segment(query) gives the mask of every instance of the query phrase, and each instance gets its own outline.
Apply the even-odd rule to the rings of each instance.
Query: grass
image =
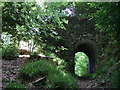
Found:
[[[26,80],[31,80],[40,75],[43,76],[49,75],[47,74],[50,73],[59,71],[55,68],[55,64],[52,63],[48,61],[44,60],[40,60],[35,62],[34,62],[26,64],[26,65],[19,69],[19,73],[22,78]]]
[[[78,84],[74,77],[71,75],[67,73],[61,72],[57,73],[50,74],[48,77],[49,81],[49,83],[53,85],[52,86],[51,88],[60,88],[73,89],[78,88]]]
[[[14,90],[15,89],[16,90],[18,89],[27,90],[28,86],[24,85],[19,82],[9,82],[8,84],[7,82],[6,89],[9,90]],[[14,88],[14,89],[13,89],[13,88]]]
[[[57,68],[57,67],[58,66],[53,63],[49,61],[45,60],[40,60],[35,62],[29,63],[19,69],[19,73],[21,78],[25,81],[34,80],[36,78],[41,76],[46,77],[46,87],[51,88],[77,88],[78,86],[78,84],[74,77],[68,73],[66,73],[63,71]]]

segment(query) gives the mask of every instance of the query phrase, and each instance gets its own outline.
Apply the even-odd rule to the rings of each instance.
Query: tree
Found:
[[[50,40],[53,41],[55,39],[60,39],[57,32],[56,33],[57,29],[64,29],[65,31],[64,23],[67,23],[65,18],[61,18],[65,16],[64,12],[63,14],[63,10],[67,5],[69,3],[51,3],[49,2],[40,4],[40,5],[36,3],[31,3],[15,2],[17,3],[9,2],[5,2],[7,3],[3,3],[3,18],[2,16],[3,22],[3,32],[8,32],[8,33],[13,35],[14,39],[18,41],[22,40],[27,41],[31,39],[35,42],[33,43],[39,45],[41,44],[42,46],[42,43],[47,43],[47,44],[51,43]]]

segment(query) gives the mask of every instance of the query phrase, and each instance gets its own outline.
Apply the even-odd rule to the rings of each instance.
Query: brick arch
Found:
[[[90,73],[94,73],[95,72],[95,68],[96,56],[97,58],[96,53],[96,47],[93,43],[92,41],[92,43],[88,42],[81,42],[83,43],[79,43],[76,47],[74,53],[74,54],[78,52],[83,52],[87,55],[89,59],[88,64],[89,65],[88,68],[89,66],[88,71]]]

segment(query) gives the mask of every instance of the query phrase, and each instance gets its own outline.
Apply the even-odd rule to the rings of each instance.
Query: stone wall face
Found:
[[[70,17],[69,24],[65,27],[67,27],[67,30],[59,32],[59,36],[60,34],[63,38],[64,44],[64,46],[68,48],[68,50],[63,52],[62,52],[60,56],[63,56],[60,58],[66,59],[64,60],[68,61],[69,65],[69,70],[72,72],[74,72],[74,57],[75,53],[81,51],[87,54],[89,58],[91,61],[89,62],[92,62],[88,64],[90,64],[92,69],[91,68],[91,73],[95,72],[95,63],[98,57],[98,55],[97,57],[99,51],[98,48],[99,48],[98,43],[97,33],[95,29],[94,23],[91,23],[93,22],[86,19],[79,20],[75,18],[71,19]]]

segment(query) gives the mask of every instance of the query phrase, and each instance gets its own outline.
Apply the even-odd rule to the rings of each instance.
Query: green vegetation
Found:
[[[2,58],[6,60],[10,60],[15,59],[18,55],[18,51],[16,45],[13,41],[10,34],[3,32],[1,35],[1,43],[0,41],[1,48]]]
[[[119,33],[120,35],[119,27],[119,23],[118,25],[120,15],[119,12],[119,5],[120,3],[116,2],[107,2],[105,3],[87,3],[87,4],[91,9],[95,9],[93,10],[95,11],[90,14],[89,12],[88,14],[88,18],[91,18],[91,20],[94,20],[96,27],[100,29],[98,31],[100,35],[99,38],[99,42],[101,46],[102,44],[102,48],[100,52],[101,53],[100,57],[101,56],[100,60],[97,63],[97,70],[95,74],[93,76],[100,79],[99,80],[99,81],[110,82],[110,86],[108,87],[112,87],[119,88],[118,83],[119,85],[118,79],[120,78],[118,73],[120,72],[116,67],[118,67],[118,65],[120,53],[118,53],[120,46],[120,42]],[[114,85],[113,83],[114,81]]]
[[[28,88],[29,87],[22,84],[19,82],[9,82],[8,84],[7,82],[6,89],[9,90],[18,89],[27,90]]]
[[[58,72],[59,71],[55,68],[55,64],[51,64],[53,63],[46,61],[48,60],[37,60],[39,61],[29,63],[25,65],[25,66],[20,68],[19,73],[22,78],[28,80],[34,79],[36,76],[43,75],[41,76],[45,75],[45,76],[49,74],[50,73]]]
[[[79,76],[86,76],[88,73],[88,57],[82,52],[77,52],[75,55],[75,64],[76,62],[75,67],[75,74]]]
[[[120,72],[118,71],[114,71],[111,76],[111,78],[109,78],[111,83],[111,87],[114,88],[119,88],[120,82],[119,83],[120,80],[119,75],[120,77]]]
[[[78,84],[78,83],[73,76],[69,74],[64,72],[61,72],[57,73],[55,72],[51,74],[48,76],[49,81],[51,85],[49,86],[52,88],[60,88],[73,89],[77,89],[79,87]]]
[[[18,52],[16,47],[14,46],[16,45],[4,45],[2,48],[2,58],[6,60],[10,60],[14,59],[18,56]]]
[[[67,72],[59,70],[55,64],[49,61],[45,60],[40,60],[38,61],[26,64],[25,66],[20,68],[19,73],[20,77],[24,80],[26,81],[26,80],[28,81],[33,80],[38,77],[46,77],[47,79],[46,83],[47,81],[47,83],[46,87],[51,88],[77,88],[78,86],[78,84],[74,77],[67,73]]]
[[[58,64],[57,68],[60,68],[58,69],[64,70],[67,64],[67,62],[66,62],[62,59],[58,57],[55,53],[50,52],[46,52],[45,55],[48,56],[55,58],[51,60],[53,61],[52,62],[56,63],[57,66]]]
[[[61,7],[65,7],[68,3],[67,2],[65,3],[53,3],[49,2],[43,3],[40,5],[36,3],[32,3],[16,2],[5,2],[7,3],[3,3],[3,8],[2,12],[3,16],[3,30],[4,32],[8,32],[10,34],[14,37],[14,41],[19,43],[22,39],[23,40],[27,42],[30,40],[34,40],[33,41],[34,46],[41,45],[41,47],[45,46],[47,46],[43,48],[45,49],[55,46],[50,44],[52,42],[54,42],[54,40],[59,40],[60,38],[56,30],[58,29],[62,29],[64,30],[65,28],[63,24],[66,24],[67,22],[68,21],[64,18],[61,17],[65,16],[63,12]],[[10,15],[11,17],[8,16]],[[42,5],[44,6],[41,6]]]
[[[31,45],[31,51],[33,56],[36,56],[41,53],[47,56],[53,57],[55,59],[45,60],[39,60],[36,58],[31,58],[32,63],[28,63],[23,67],[21,67],[19,71],[20,77],[24,80],[32,81],[37,77],[47,77],[46,83],[48,84],[46,86],[50,88],[54,87],[57,88],[73,88],[77,87],[77,83],[72,76],[65,72],[66,66],[66,61],[71,61],[71,57],[67,57],[71,55],[71,53],[66,54],[65,50],[66,51],[72,47],[65,43],[72,43],[73,46],[78,40],[76,37],[80,36],[82,29],[85,34],[87,30],[88,31],[94,34],[97,42],[101,49],[99,52],[99,60],[96,60],[96,66],[97,70],[96,73],[91,75],[94,79],[99,79],[99,81],[109,82],[111,87],[119,87],[117,78],[119,78],[119,74],[120,70],[117,70],[119,60],[120,52],[119,54],[120,48],[120,36],[119,38],[120,32],[119,24],[120,18],[120,3],[118,2],[104,2],[106,3],[100,2],[95,3],[93,2],[53,2],[55,3],[49,2],[41,2],[41,4],[37,2],[36,3],[20,2],[1,2],[0,6],[2,6],[2,33],[6,33],[7,35],[11,35],[12,43],[8,44],[2,44],[7,41],[2,40],[3,43],[0,43],[2,47],[2,55],[3,59],[11,60],[15,58],[18,54],[17,49],[21,40],[28,42],[31,40],[33,45]],[[75,63],[76,63],[75,72],[78,76],[82,76],[87,75],[88,62],[88,58],[84,56],[84,59],[80,59],[83,57],[79,57],[80,53],[77,53],[75,57],[76,58]],[[13,83],[7,86],[10,87],[15,87],[13,86],[19,87],[17,83]],[[33,52],[36,47],[38,48],[34,54]],[[93,26],[92,30],[88,28],[91,27]],[[65,35],[61,34],[62,30]],[[77,21],[76,20],[80,20],[81,22]],[[111,69],[114,71],[112,73]],[[57,64],[50,63],[52,62]]]

